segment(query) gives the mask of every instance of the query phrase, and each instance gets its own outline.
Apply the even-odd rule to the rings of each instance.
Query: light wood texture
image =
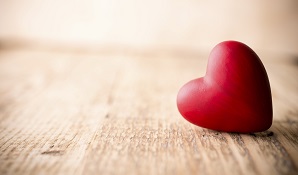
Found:
[[[208,53],[189,53],[181,51],[156,51],[102,50],[90,52],[85,52],[78,50],[67,51],[57,50],[40,50],[16,48],[8,48],[0,50],[0,174],[74,174],[78,175],[85,174],[152,174],[156,175],[175,174],[219,174],[223,175],[256,174],[298,174],[298,105],[297,58],[288,57],[284,55],[273,55],[259,54],[263,61],[268,72],[271,84],[274,104],[274,124],[267,132],[251,134],[222,133],[201,128],[190,124],[181,117],[176,108],[176,95],[180,87],[189,80],[204,75],[207,63]]]

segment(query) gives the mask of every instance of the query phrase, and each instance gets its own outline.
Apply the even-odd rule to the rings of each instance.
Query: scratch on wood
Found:
[[[60,150],[53,150],[51,151],[45,151],[40,154],[45,155],[56,155],[54,156],[59,155],[63,155],[64,153],[64,151]]]

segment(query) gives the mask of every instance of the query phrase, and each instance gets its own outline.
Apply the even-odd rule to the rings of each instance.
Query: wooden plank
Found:
[[[175,102],[177,91],[187,81],[193,78],[204,75],[206,69],[207,53],[197,54],[178,53],[174,51],[163,52],[159,51],[147,52],[117,52],[113,53],[99,52],[72,52],[18,49],[0,51],[0,174],[230,174],[297,174],[298,160],[298,97],[297,66],[287,59],[274,59],[265,56],[263,60],[271,82],[274,106],[274,124],[268,131],[249,135],[230,133],[222,133],[201,128],[188,123],[178,113]]]
[[[84,173],[115,174],[129,173],[130,174],[237,174],[293,174],[297,173],[297,161],[298,154],[297,139],[297,122],[291,124],[291,128],[286,124],[283,132],[277,131],[281,124],[280,122],[276,122],[268,132],[252,135],[243,135],[228,133],[222,133],[195,127],[183,121],[175,122],[166,120],[138,119],[121,119],[118,118],[105,120],[104,124],[98,131],[87,153]],[[287,139],[286,137],[292,137],[295,141]],[[292,133],[293,129],[296,133]]]

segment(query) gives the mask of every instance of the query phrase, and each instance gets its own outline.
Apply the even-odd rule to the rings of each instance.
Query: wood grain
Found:
[[[86,52],[78,50],[67,51],[44,49],[7,48],[0,51],[0,174],[137,174],[272,174],[298,174],[298,84],[297,80],[298,70],[291,57],[260,54],[269,75],[272,89],[274,108],[274,124],[267,132],[249,134],[225,133],[208,130],[189,124],[178,113],[175,102],[176,94],[181,85],[193,78],[203,76],[206,69],[208,53],[191,53],[170,51],[131,52],[126,50]]]

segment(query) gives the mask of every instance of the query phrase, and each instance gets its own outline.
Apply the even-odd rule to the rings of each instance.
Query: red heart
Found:
[[[180,90],[177,97],[177,104],[179,111],[184,118],[194,124],[206,128],[220,131],[245,133],[254,132],[259,132],[267,130],[272,125],[272,102],[270,86],[266,71],[261,61],[255,52],[249,47],[242,43],[234,41],[226,41],[219,44],[211,51],[208,62],[207,71],[205,76],[191,81],[184,85]]]

